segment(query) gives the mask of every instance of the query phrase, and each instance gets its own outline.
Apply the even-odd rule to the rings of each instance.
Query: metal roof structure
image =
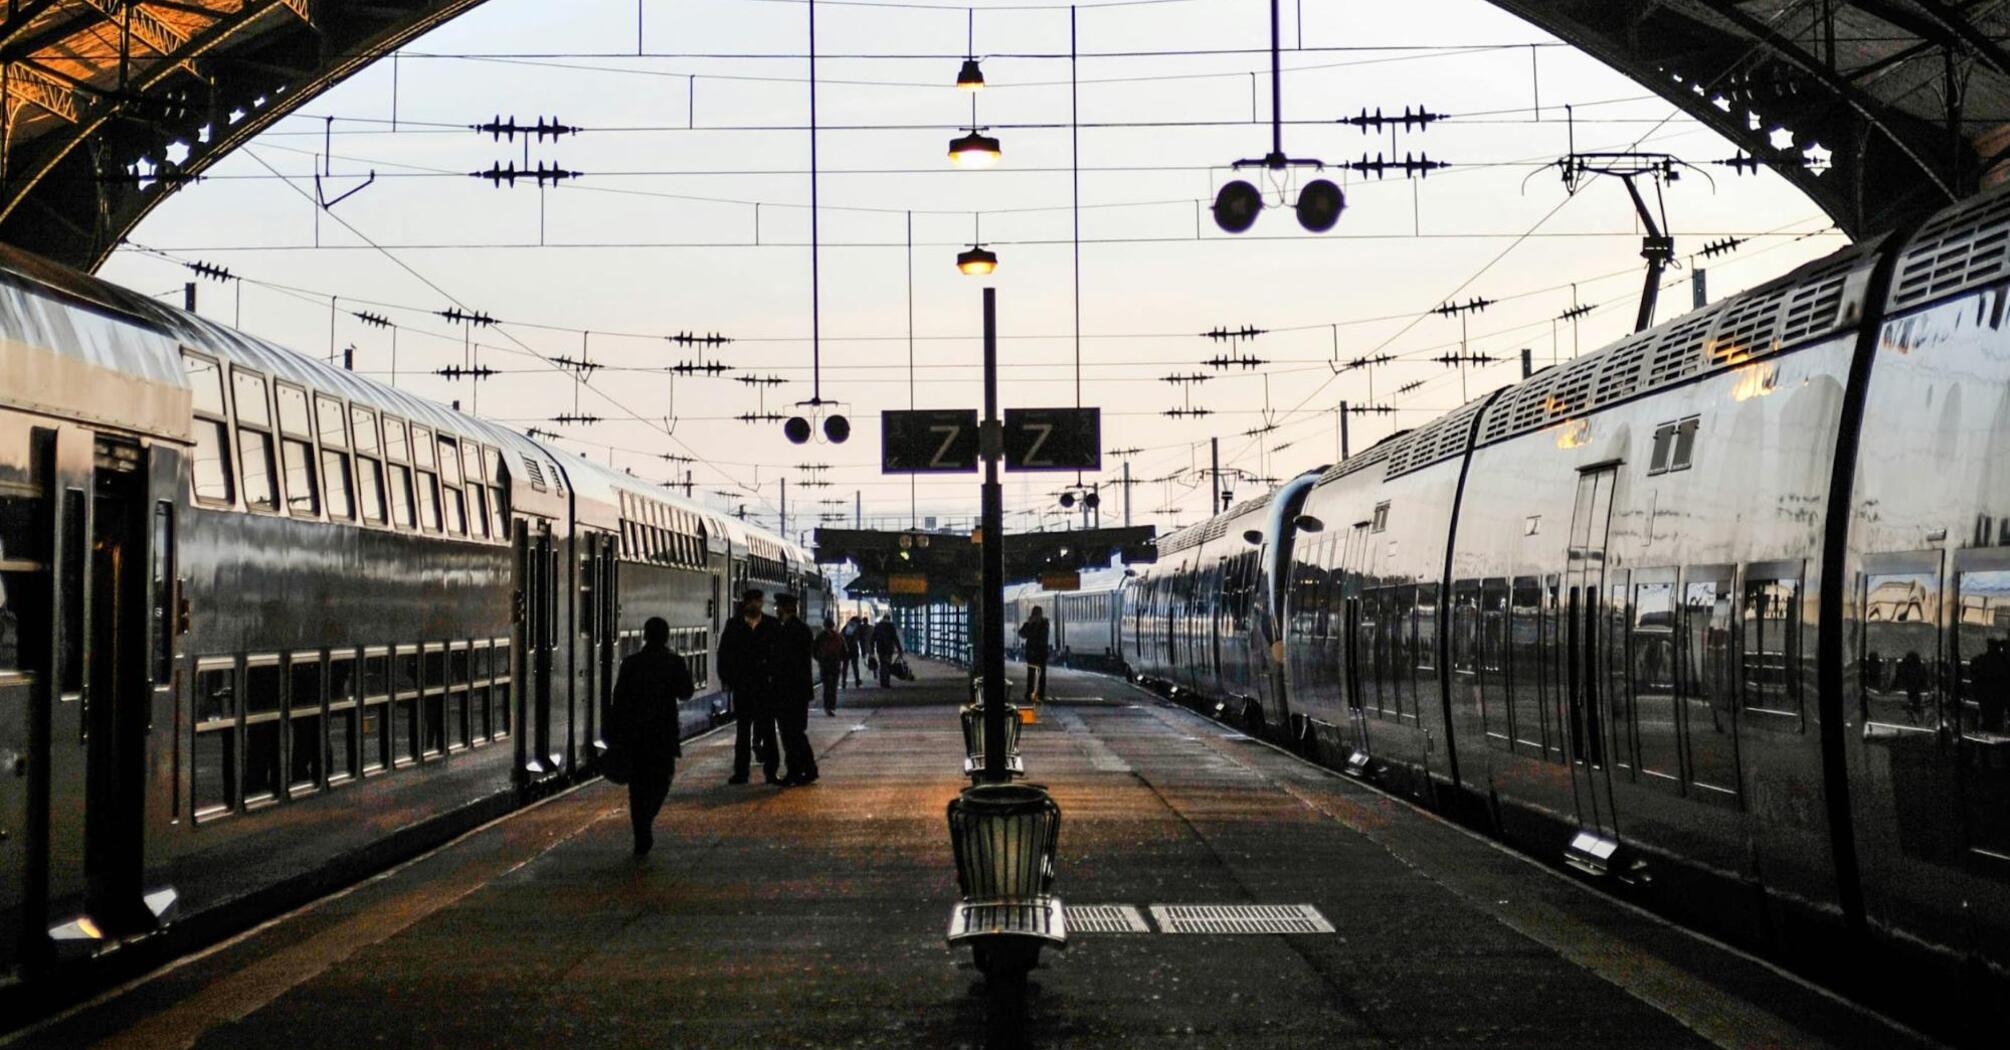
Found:
[[[0,23],[0,240],[86,271],[95,269],[155,204],[274,122],[419,34],[476,6],[482,0],[6,0]]]
[[[1775,169],[1809,196],[1852,238],[1861,239],[1918,220],[2001,179],[2010,141],[2010,5],[1965,0],[1491,0],[1495,5],[1555,35],[1643,84],[1739,146],[1748,160]]]

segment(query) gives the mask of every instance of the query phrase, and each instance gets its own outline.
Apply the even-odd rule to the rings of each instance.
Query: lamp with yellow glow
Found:
[[[977,59],[974,56],[974,8],[967,10],[967,27],[966,56],[963,61],[956,80],[956,87],[960,90],[968,92],[981,91],[985,86],[985,81]]]
[[[991,274],[996,270],[998,263],[997,254],[979,245],[973,245],[968,249],[959,253],[956,261],[958,270],[965,275],[979,276]]]
[[[949,158],[954,165],[966,168],[985,168],[996,164],[1003,153],[998,138],[981,134],[975,127],[968,133],[951,140],[948,151]]]

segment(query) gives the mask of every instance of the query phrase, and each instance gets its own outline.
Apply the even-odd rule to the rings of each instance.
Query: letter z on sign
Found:
[[[977,412],[973,410],[937,410],[890,411],[882,413],[882,472],[887,473],[972,473],[979,468],[979,434]]]

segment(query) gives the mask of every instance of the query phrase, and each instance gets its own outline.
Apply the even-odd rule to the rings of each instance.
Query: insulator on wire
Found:
[[[364,325],[375,328],[390,328],[394,325],[388,318],[383,315],[367,311],[351,313],[353,317]]]

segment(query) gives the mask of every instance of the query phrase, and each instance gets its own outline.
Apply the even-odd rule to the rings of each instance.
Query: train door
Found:
[[[1601,702],[1603,629],[1607,621],[1603,614],[1606,549],[1617,464],[1588,468],[1580,473],[1568,546],[1565,578],[1567,731],[1578,819],[1582,829],[1599,834],[1608,844],[1617,842],[1618,830],[1614,813],[1605,744],[1605,717]],[[1594,849],[1607,849],[1606,845],[1592,844]]]
[[[611,701],[618,641],[615,582],[616,551],[612,534],[586,533],[582,535],[582,556],[580,572],[580,632],[584,649],[577,674],[582,686],[579,707],[585,711],[586,760],[597,760],[608,747],[602,735]]]
[[[1338,559],[1329,559],[1330,569],[1341,577],[1336,586],[1344,597],[1342,624],[1342,653],[1340,672],[1350,733],[1360,763],[1372,754],[1368,720],[1365,715],[1367,683],[1364,679],[1365,662],[1373,658],[1373,643],[1378,627],[1375,616],[1363,608],[1364,582],[1370,527],[1370,522],[1359,522],[1346,534]]]
[[[38,947],[46,885],[42,844],[48,816],[46,746],[53,641],[50,634],[53,561],[51,521],[55,432],[27,426],[20,416],[0,414],[0,973],[8,970]]]
[[[557,619],[555,609],[557,567],[550,522],[518,520],[516,538],[520,602],[517,645],[513,646],[518,664],[513,672],[519,681],[529,681],[530,687],[519,691],[518,765],[529,783],[549,779],[562,769],[561,757],[552,748],[552,696],[551,681]]]

